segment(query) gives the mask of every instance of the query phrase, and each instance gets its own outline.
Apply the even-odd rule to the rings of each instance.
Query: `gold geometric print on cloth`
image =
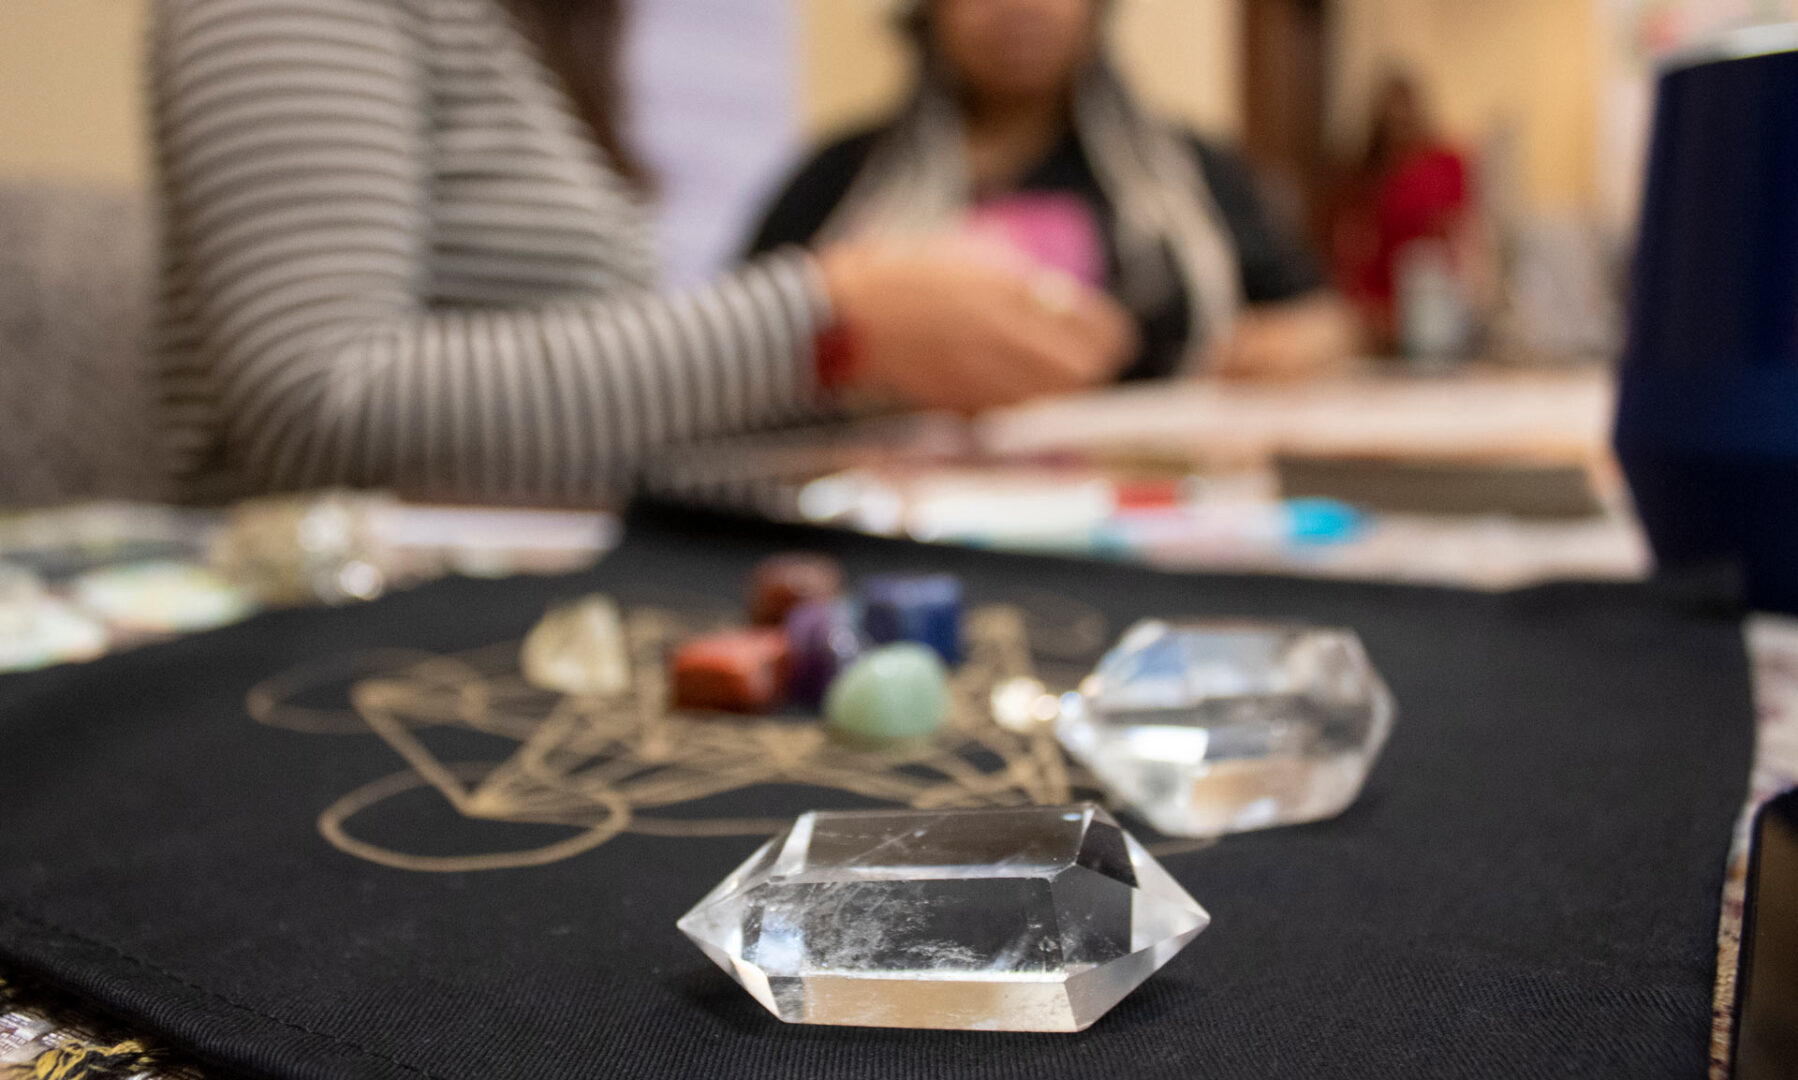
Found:
[[[248,712],[260,723],[316,734],[377,734],[403,760],[407,768],[345,795],[323,810],[317,824],[325,839],[346,853],[396,869],[429,872],[497,870],[550,864],[591,850],[624,833],[677,837],[772,834],[790,820],[698,819],[655,812],[758,785],[777,784],[828,788],[918,809],[1068,803],[1086,783],[1071,773],[1051,733],[1014,734],[992,720],[992,688],[1009,679],[1038,676],[1030,637],[1048,660],[1090,658],[1107,640],[1104,616],[1064,598],[1044,596],[1045,611],[1000,605],[972,610],[965,620],[967,661],[952,676],[952,712],[941,734],[928,742],[882,750],[856,749],[832,739],[820,722],[683,714],[667,707],[669,646],[712,626],[654,607],[632,610],[624,621],[633,672],[629,692],[608,698],[561,696],[531,686],[518,671],[518,645],[510,644],[448,657],[394,649],[308,665],[262,682],[247,697]],[[524,850],[448,855],[414,853],[361,840],[351,829],[356,815],[389,799],[433,787],[457,814],[476,821],[562,826],[579,831],[553,843]],[[517,749],[500,762],[445,762],[427,745],[430,729],[448,727],[514,741]],[[347,685],[350,709],[316,710],[299,702],[334,684]]]

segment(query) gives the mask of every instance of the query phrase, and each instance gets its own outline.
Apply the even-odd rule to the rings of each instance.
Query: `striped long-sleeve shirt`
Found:
[[[460,496],[575,501],[617,489],[652,453],[695,440],[805,417],[817,397],[811,342],[829,314],[813,269],[802,255],[774,256],[693,293],[656,293],[645,212],[579,121],[563,89],[496,0],[157,0],[150,61],[165,248],[158,352],[176,458],[194,486],[268,489],[340,484],[398,486]]]

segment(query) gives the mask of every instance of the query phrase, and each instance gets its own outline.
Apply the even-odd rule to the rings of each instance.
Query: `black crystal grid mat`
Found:
[[[640,515],[623,548],[590,575],[558,581],[450,582],[360,608],[278,614],[208,636],[0,684],[0,955],[240,1074],[286,1078],[399,1077],[1008,1077],[1698,1077],[1705,1071],[1718,899],[1732,822],[1744,795],[1751,745],[1750,684],[1735,611],[1645,587],[1563,586],[1504,596],[1282,580],[1172,576],[1112,565],[986,555],[706,519]],[[1092,1031],[1071,1037],[792,1028],[779,1024],[680,937],[673,920],[755,847],[755,839],[620,835],[586,853],[536,868],[434,875],[380,866],[333,848],[317,832],[319,808],[396,770],[394,751],[373,736],[321,737],[252,724],[244,696],[263,677],[316,658],[387,647],[455,654],[521,638],[550,600],[597,589],[630,603],[730,609],[758,557],[793,545],[835,550],[854,574],[905,567],[962,573],[976,602],[1054,596],[1101,608],[1114,634],[1139,615],[1286,616],[1357,627],[1402,705],[1399,726],[1361,802],[1336,822],[1234,838],[1163,862],[1215,916],[1213,928]],[[515,824],[486,836],[428,788],[392,797],[354,820],[363,837],[451,853],[521,843]],[[757,787],[702,800],[693,817],[771,817],[857,801],[835,790]],[[448,760],[491,760],[495,749],[466,733],[467,745],[437,747]],[[523,845],[569,835],[561,826]]]

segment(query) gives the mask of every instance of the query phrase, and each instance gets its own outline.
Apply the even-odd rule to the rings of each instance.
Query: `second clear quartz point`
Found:
[[[1396,712],[1393,699],[1354,632],[1295,625],[1240,623],[1175,623],[1152,621],[1134,627],[1074,694],[1061,700],[1055,731],[1064,748],[1098,778],[1107,791],[1167,836],[1200,838],[1330,818],[1355,801],[1391,730]]]

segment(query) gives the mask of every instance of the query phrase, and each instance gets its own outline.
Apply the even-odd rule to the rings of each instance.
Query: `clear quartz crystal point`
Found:
[[[807,814],[763,847],[679,921],[679,928],[770,1011],[786,1022],[874,1027],[1051,1032],[1082,1031],[1111,1009],[1208,926],[1209,916],[1105,810],[1089,806]]]
[[[1055,730],[1066,751],[1094,774],[1111,794],[1167,836],[1206,837],[1332,818],[1355,801],[1391,730],[1395,716],[1395,701],[1353,631],[1292,625],[1237,623],[1174,623],[1151,621],[1135,626],[1082,685],[1080,694],[1063,698]]]
[[[631,676],[622,616],[614,600],[597,594],[551,610],[528,635],[521,648],[520,661],[523,674],[533,685],[562,693],[579,696],[612,697],[623,693],[630,688]]]

